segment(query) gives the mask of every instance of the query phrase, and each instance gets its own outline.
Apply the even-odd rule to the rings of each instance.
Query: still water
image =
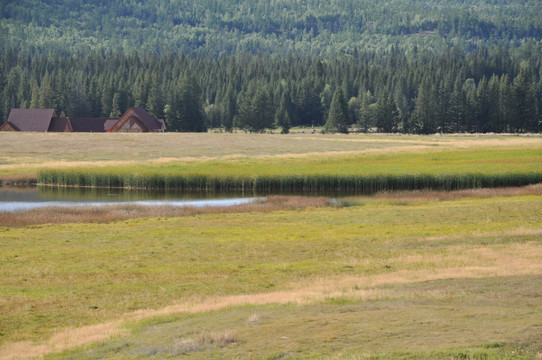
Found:
[[[201,207],[233,206],[250,203],[262,199],[251,194],[236,193],[222,194],[203,192],[192,192],[188,193],[180,192],[107,189],[67,188],[46,187],[0,188],[0,212],[13,212],[45,207],[77,207],[123,205],[129,204],[146,206]]]

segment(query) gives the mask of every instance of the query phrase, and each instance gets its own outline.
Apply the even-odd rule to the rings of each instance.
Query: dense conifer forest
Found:
[[[526,0],[443,1],[429,0],[328,0],[276,0],[265,2],[250,0],[204,0],[196,2],[168,0],[148,2],[136,0],[48,1],[21,0],[0,2],[0,118],[5,121],[11,108],[55,108],[59,115],[77,116],[116,117],[131,106],[144,107],[156,117],[165,119],[169,131],[203,131],[211,127],[229,131],[236,128],[257,133],[276,126],[286,133],[291,126],[325,125],[324,130],[344,132],[349,130],[416,133],[453,132],[540,132],[542,118],[542,16],[542,2]]]

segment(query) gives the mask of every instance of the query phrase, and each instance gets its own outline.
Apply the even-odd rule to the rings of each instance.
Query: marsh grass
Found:
[[[312,193],[323,192],[355,192],[361,194],[371,194],[382,191],[433,189],[438,190],[452,190],[491,187],[522,186],[542,182],[542,153],[535,149],[478,149],[472,150],[457,149],[438,152],[383,154],[377,156],[364,154],[334,155],[319,154],[312,157],[272,158],[263,159],[255,158],[204,161],[185,163],[175,162],[162,164],[122,166],[105,168],[93,167],[40,171],[38,181],[43,184],[72,186],[107,187],[218,191],[253,191],[261,193],[296,192]]]

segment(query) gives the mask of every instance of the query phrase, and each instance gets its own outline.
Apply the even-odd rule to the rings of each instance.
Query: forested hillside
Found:
[[[156,0],[152,1],[132,0],[2,0],[0,4],[2,43],[4,47],[20,46],[46,52],[53,50],[61,52],[87,52],[91,50],[100,50],[160,52],[168,51],[215,56],[223,53],[268,51],[284,55],[292,51],[330,57],[342,51],[381,49],[397,44],[404,49],[416,45],[426,48],[439,49],[446,45],[457,44],[468,50],[475,49],[480,41],[486,45],[516,46],[529,38],[540,40],[542,36],[542,3],[537,0],[290,0],[257,1],[253,0]]]
[[[165,119],[170,131],[202,131],[209,127],[258,131],[277,126],[286,131],[291,126],[324,125],[330,114],[341,117],[341,124],[325,127],[330,131],[344,131],[351,125],[362,131],[425,133],[442,132],[539,132],[542,117],[542,2],[526,0],[466,0],[462,1],[410,0],[274,0],[267,2],[248,0],[204,0],[196,2],[180,0],[141,1],[137,0],[47,1],[0,1],[0,118],[5,121],[11,108],[53,108],[69,116],[117,116],[131,106],[145,107],[156,117]]]

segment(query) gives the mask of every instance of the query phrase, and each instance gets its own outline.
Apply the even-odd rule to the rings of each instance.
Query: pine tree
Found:
[[[40,89],[36,82],[32,86],[31,95],[31,99],[29,107],[32,109],[36,109],[40,108]]]
[[[450,104],[448,114],[448,125],[451,132],[459,132],[462,128],[464,121],[464,102],[462,89],[463,87],[463,81],[461,77],[457,75],[454,85],[452,93],[450,99]]]
[[[437,123],[435,117],[436,110],[435,109],[435,88],[430,79],[427,75],[422,82],[418,90],[418,96],[416,100],[416,105],[412,116],[413,118],[412,122],[413,128],[411,129],[415,132],[423,134],[428,134],[435,133],[437,129]]]
[[[149,112],[153,116],[158,119],[164,119],[164,108],[165,104],[160,82],[157,73],[152,73],[152,80],[149,94],[146,107]]]
[[[499,111],[500,107],[500,95],[499,97],[500,89],[500,82],[499,77],[495,74],[493,74],[489,81],[488,85],[489,89],[489,95],[488,99],[489,103],[489,117],[487,123],[486,131],[493,132],[502,132],[500,113]]]
[[[439,82],[438,92],[437,107],[437,113],[435,114],[438,122],[438,129],[441,133],[445,133],[449,132],[448,116],[448,112],[450,105],[451,98],[453,89],[452,88],[451,80],[449,76],[447,76]]]
[[[362,99],[360,106],[358,122],[358,128],[366,134],[373,123],[372,120],[370,105],[371,94],[368,90],[367,92],[363,94]]]
[[[275,113],[269,100],[269,93],[259,85],[253,84],[249,84],[249,87],[242,98],[239,107],[239,113],[237,126],[249,132],[262,132],[267,128],[271,128],[273,124]]]
[[[91,116],[91,111],[89,101],[85,90],[83,86],[79,83],[74,87],[74,92],[69,109],[69,115],[75,117],[87,117]]]
[[[282,94],[278,109],[275,114],[275,124],[277,127],[281,127],[281,134],[285,134],[289,133],[289,128],[290,130],[291,124],[290,117],[288,111],[289,95],[285,89]]]
[[[480,132],[484,133],[488,131],[488,122],[490,118],[489,88],[487,78],[483,76],[478,85],[476,94],[476,98],[475,121],[473,125],[473,132]]]
[[[40,89],[40,97],[39,108],[56,108],[55,96],[50,77],[47,73],[42,82]]]
[[[201,91],[195,79],[189,75],[182,75],[170,97],[169,103],[166,107],[166,123],[170,131],[193,132],[202,132],[206,131],[204,113],[201,101]]]
[[[116,91],[115,93],[112,101],[112,109],[110,114],[109,115],[110,118],[120,118],[121,114],[122,116],[119,104],[119,95]]]
[[[538,132],[538,122],[536,116],[536,104],[534,96],[534,90],[530,79],[525,70],[522,69],[518,75],[514,80],[513,85],[516,115],[514,121],[516,131]]]
[[[226,93],[223,100],[223,106],[222,125],[226,131],[231,132],[233,128],[233,121],[237,111],[237,106],[235,98],[235,95],[233,87],[230,82],[227,88]]]
[[[348,110],[346,100],[343,91],[341,87],[337,87],[332,99],[328,117],[324,129],[325,133],[348,133]]]
[[[500,124],[501,131],[508,132],[512,130],[513,120],[514,115],[515,111],[515,103],[512,84],[511,83],[508,74],[506,74],[501,77],[499,87],[499,102]]]
[[[393,132],[397,130],[397,126],[399,119],[399,113],[397,107],[394,102],[392,98],[387,93],[383,93],[379,99],[376,104],[375,111],[375,116],[376,124],[379,130],[383,132]]]
[[[112,112],[112,103],[114,94],[112,86],[108,85],[109,84],[105,84],[102,88],[101,97],[101,107],[102,111],[101,113],[103,117],[105,117],[109,116]]]

